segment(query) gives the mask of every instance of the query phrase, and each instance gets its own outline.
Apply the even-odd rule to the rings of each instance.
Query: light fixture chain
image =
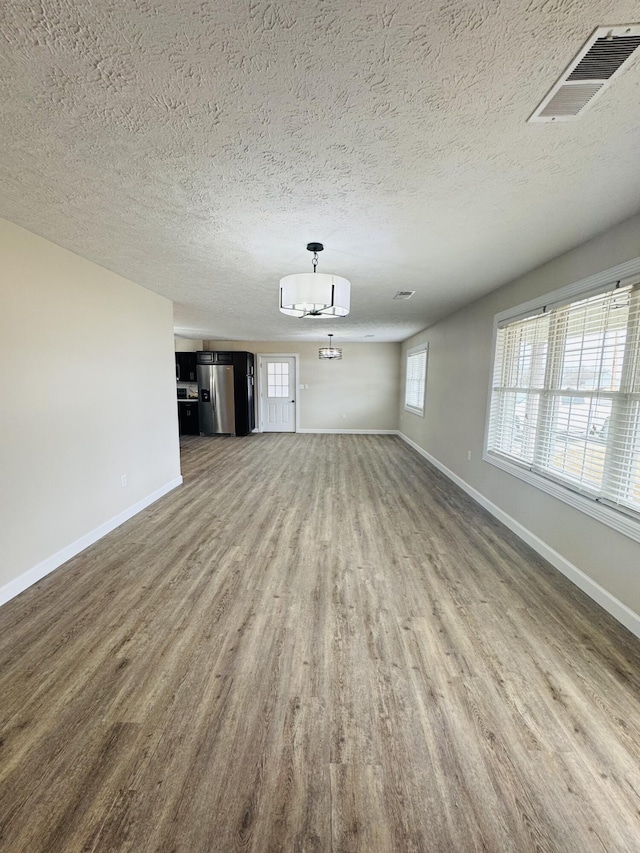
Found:
[[[316,273],[317,272],[318,256],[317,252],[314,252],[312,262],[313,268],[313,272]]]

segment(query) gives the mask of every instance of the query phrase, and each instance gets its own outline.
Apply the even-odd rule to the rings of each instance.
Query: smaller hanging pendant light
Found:
[[[329,341],[329,346],[319,348],[319,359],[342,359],[342,348],[332,347],[332,341],[333,333],[328,333]]]

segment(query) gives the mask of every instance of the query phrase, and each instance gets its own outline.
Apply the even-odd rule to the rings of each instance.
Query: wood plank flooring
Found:
[[[41,853],[111,851],[198,853],[245,851],[403,853],[494,851],[583,853],[640,850],[640,643],[397,438],[388,436],[259,435],[183,442],[184,485],[0,609],[0,849],[6,853]]]

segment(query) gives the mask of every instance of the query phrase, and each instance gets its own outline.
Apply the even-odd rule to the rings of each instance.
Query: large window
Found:
[[[563,297],[519,314],[499,318],[496,327],[494,368],[485,458],[515,473],[519,467],[535,476],[529,480],[562,498],[561,492],[541,483],[538,477],[602,506],[612,508],[636,521],[640,516],[640,278],[591,287],[585,292]],[[629,532],[626,522],[620,522],[625,532]]]
[[[405,394],[405,409],[415,414],[424,415],[424,407],[426,380],[427,356],[427,344],[422,344],[407,351]]]

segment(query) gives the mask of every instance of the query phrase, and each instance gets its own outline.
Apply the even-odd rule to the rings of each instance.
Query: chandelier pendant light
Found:
[[[306,245],[307,250],[313,253],[313,272],[292,274],[284,277],[280,280],[280,311],[287,315],[301,318],[306,317],[345,317],[350,311],[350,281],[337,275],[317,272],[318,253],[324,250],[323,244],[314,242]]]
[[[319,348],[319,359],[342,359],[342,349],[333,346],[332,341],[333,333],[328,333],[329,341],[329,346]]]

